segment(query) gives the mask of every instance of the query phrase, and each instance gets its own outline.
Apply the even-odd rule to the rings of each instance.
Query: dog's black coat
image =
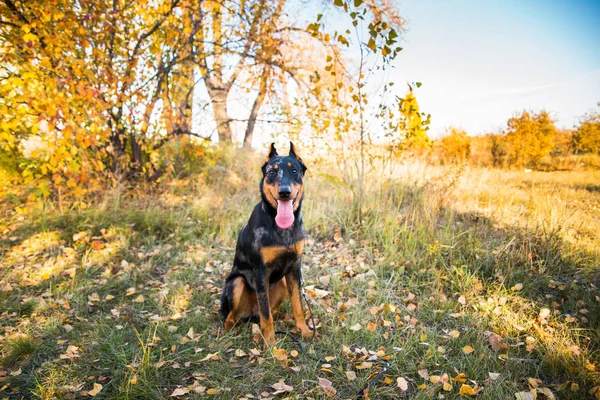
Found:
[[[236,278],[242,277],[247,287],[257,294],[258,308],[263,316],[269,306],[266,294],[271,286],[280,280],[288,273],[293,273],[297,285],[301,283],[301,267],[300,256],[293,250],[294,246],[306,236],[301,213],[304,191],[298,194],[294,204],[294,223],[289,229],[280,229],[275,222],[277,200],[268,198],[273,194],[266,188],[284,188],[296,185],[302,188],[304,175],[307,169],[300,158],[296,156],[293,145],[291,145],[290,156],[279,156],[272,145],[268,160],[262,167],[263,177],[260,182],[261,202],[256,205],[248,221],[239,233],[232,270],[226,279],[221,301],[220,315],[225,320],[232,310],[233,283]],[[285,246],[292,250],[285,252],[267,265],[263,261],[260,250],[274,246]],[[258,315],[252,315],[250,320],[258,320]]]

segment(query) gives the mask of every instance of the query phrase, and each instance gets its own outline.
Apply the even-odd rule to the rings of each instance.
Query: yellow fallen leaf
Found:
[[[457,339],[460,335],[460,332],[456,330],[454,330],[448,333],[450,337],[455,338],[453,339]]]
[[[450,391],[454,388],[453,387],[449,382],[445,382],[443,385],[443,389],[446,391]]]
[[[214,395],[219,394],[219,389],[215,388],[211,388],[207,390],[206,393],[210,395]]]
[[[376,330],[377,326],[378,325],[372,322],[369,322],[367,325],[367,330],[372,331],[370,332],[374,332]]]
[[[473,387],[469,386],[470,385],[463,384],[460,389],[459,394],[462,396],[475,396],[476,394],[476,393]]]
[[[467,377],[465,373],[461,373],[456,376],[457,377],[452,378],[453,381],[457,383],[463,383],[467,381]]]
[[[474,350],[471,346],[467,345],[468,346],[464,346],[462,350],[464,354],[471,354]]]
[[[91,246],[93,249],[94,250],[100,250],[104,248],[105,246],[106,245],[102,242],[96,240],[91,242]]]
[[[97,395],[103,388],[103,386],[102,385],[98,383],[94,383],[93,388],[93,389],[87,392],[88,394],[89,395],[93,397]]]
[[[136,297],[133,301],[133,302],[138,303],[143,303],[145,301],[144,296],[140,294],[140,295]]]
[[[282,348],[278,348],[276,346],[273,350],[273,357],[277,360],[282,361],[286,361],[288,358],[288,354],[286,350]]]

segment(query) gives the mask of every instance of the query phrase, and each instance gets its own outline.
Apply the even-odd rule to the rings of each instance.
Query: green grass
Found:
[[[532,389],[530,378],[539,379],[538,388],[548,388],[561,399],[593,397],[590,391],[598,385],[600,312],[599,271],[600,193],[598,172],[520,173],[493,170],[431,167],[417,164],[399,166],[393,174],[370,173],[363,203],[358,205],[351,195],[355,180],[336,174],[333,165],[309,165],[304,218],[310,236],[303,261],[307,292],[321,336],[302,344],[313,357],[328,359],[317,363],[303,354],[292,340],[280,334],[277,346],[287,351],[288,361],[276,360],[271,349],[264,349],[249,325],[241,325],[225,336],[217,314],[221,285],[231,265],[236,235],[258,199],[259,161],[252,161],[252,170],[230,158],[217,167],[218,178],[207,173],[163,182],[160,186],[134,192],[114,187],[83,209],[60,210],[52,202],[24,213],[12,200],[1,203],[3,217],[0,223],[0,398],[80,398],[97,383],[103,386],[96,399],[168,399],[177,387],[190,390],[183,398],[239,398],[275,392],[271,387],[281,379],[294,390],[276,397],[327,399],[318,378],[330,379],[339,399],[351,399],[388,361],[391,368],[368,393],[372,399],[459,397],[460,383],[451,380],[464,372],[468,385],[479,388],[478,399],[514,398],[515,393]],[[448,377],[449,388],[421,377],[422,369],[432,376]],[[489,331],[501,336],[504,347],[496,350],[489,345]],[[276,321],[276,330],[294,330],[291,320]],[[408,380],[407,393],[395,386],[398,376]],[[354,371],[357,379],[350,381],[345,371]],[[361,364],[379,352],[373,364]],[[474,348],[470,355],[464,352],[465,345]],[[494,381],[488,373],[501,374]]]

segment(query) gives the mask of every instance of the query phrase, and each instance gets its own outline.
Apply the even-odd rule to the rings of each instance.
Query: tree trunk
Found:
[[[213,113],[217,128],[220,143],[232,143],[232,134],[230,120],[227,110],[227,96],[229,92],[229,87],[218,82],[213,78],[206,80],[207,91],[208,91],[213,109]]]
[[[243,143],[244,148],[251,148],[253,136],[253,132],[255,127],[256,119],[261,106],[265,98],[267,93],[267,89],[268,73],[266,67],[260,79],[260,84],[258,93],[257,97],[254,102],[248,120]]]

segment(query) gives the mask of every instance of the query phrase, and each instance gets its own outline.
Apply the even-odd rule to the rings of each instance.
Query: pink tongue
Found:
[[[284,201],[280,200],[278,203],[277,214],[275,218],[276,223],[279,228],[284,229],[288,229],[293,225],[294,219],[293,209],[292,204],[292,200],[288,200]]]

